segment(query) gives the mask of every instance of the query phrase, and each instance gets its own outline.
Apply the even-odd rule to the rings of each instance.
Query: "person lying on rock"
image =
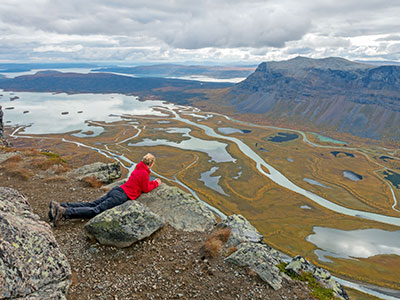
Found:
[[[137,164],[126,183],[118,187],[115,187],[99,199],[91,202],[79,203],[81,202],[63,203],[58,203],[52,200],[49,205],[49,219],[53,222],[53,226],[56,227],[61,219],[91,218],[104,211],[119,205],[129,200],[134,200],[139,197],[142,193],[147,193],[157,187],[162,183],[160,179],[149,180],[150,169],[154,166],[155,160],[155,156],[149,153],[143,157],[142,161]]]

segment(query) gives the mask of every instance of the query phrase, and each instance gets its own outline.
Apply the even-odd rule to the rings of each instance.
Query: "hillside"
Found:
[[[81,74],[75,73],[64,73],[53,71],[46,71],[44,72],[39,72],[34,75],[27,75],[21,76],[11,79],[0,79],[0,88],[5,90],[16,91],[45,92],[85,93],[111,93],[132,94],[136,96],[148,96],[161,98],[168,101],[183,104],[188,103],[187,99],[195,97],[203,97],[202,89],[208,89],[225,88],[233,85],[229,83],[210,83],[195,81],[174,79],[158,78],[136,78],[112,74],[102,73]]]
[[[308,288],[304,283],[296,281],[285,283],[283,287],[276,291],[258,277],[257,274],[248,269],[224,262],[224,255],[208,256],[201,250],[211,232],[187,232],[175,229],[168,225],[150,237],[128,248],[119,248],[102,245],[88,239],[84,231],[85,220],[69,220],[52,230],[58,244],[71,265],[72,275],[72,284],[67,295],[67,299],[75,300],[84,299],[266,299],[313,299]],[[48,222],[48,203],[53,200],[64,201],[89,201],[97,198],[104,194],[104,190],[85,184],[65,175],[69,169],[65,163],[32,149],[0,149],[0,187],[12,187],[25,195],[34,213],[38,214],[41,220]]]
[[[214,66],[192,65],[188,66],[184,65],[166,64],[160,64],[158,65],[127,67],[109,67],[97,69],[93,71],[108,72],[113,72],[127,74],[133,74],[139,76],[166,77],[198,76],[207,76],[222,79],[240,77],[246,77],[254,71],[255,67],[251,66],[236,67]]]
[[[284,123],[307,125],[312,125],[317,128],[342,132],[358,136],[376,139],[386,138],[400,140],[400,86],[400,66],[377,66],[353,62],[340,58],[313,59],[298,57],[287,61],[275,62],[264,62],[259,65],[255,72],[245,80],[235,85],[223,98],[226,104],[233,106],[237,113],[247,113],[264,114],[266,120],[278,120]]]

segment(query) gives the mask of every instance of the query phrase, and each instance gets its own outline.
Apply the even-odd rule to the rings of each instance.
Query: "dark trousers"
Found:
[[[115,187],[99,199],[91,202],[79,203],[80,202],[65,203],[61,203],[61,206],[66,207],[66,219],[83,218],[91,218],[104,211],[119,205],[129,200],[129,198],[121,187]]]

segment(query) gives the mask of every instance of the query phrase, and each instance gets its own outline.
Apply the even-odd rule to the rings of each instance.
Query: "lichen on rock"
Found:
[[[274,290],[279,290],[282,286],[283,279],[290,280],[290,278],[279,270],[277,266],[281,261],[279,252],[265,244],[261,243],[244,242],[239,245],[237,250],[225,259],[225,261],[233,263],[240,266],[244,266],[248,267],[260,276],[260,278],[269,284]]]
[[[227,227],[231,229],[231,234],[226,244],[229,248],[231,246],[236,246],[243,242],[252,242],[257,243],[263,241],[263,235],[246,219],[241,215],[235,214],[228,217],[224,220],[217,224],[217,228],[225,228]]]
[[[120,166],[118,162],[114,163],[109,163],[95,162],[95,163],[84,166],[72,171],[68,173],[69,176],[74,177],[79,180],[89,177],[94,177],[101,182],[107,184],[111,183],[112,181],[121,177],[121,173]]]
[[[190,194],[184,192],[180,189],[176,187],[170,187],[164,183],[152,191],[141,195],[137,200],[144,204],[154,212],[162,217],[165,221],[167,223],[177,229],[187,231],[205,231],[211,229],[216,223],[216,218],[209,208],[202,202],[193,198]]]
[[[324,287],[327,288],[332,289],[336,297],[347,300],[349,299],[349,297],[343,288],[342,285],[332,278],[330,272],[322,268],[316,266],[308,262],[304,257],[300,256],[295,256],[292,260],[286,267],[286,271],[287,270],[294,272],[299,275],[303,273],[308,273],[312,274],[315,279]]]
[[[134,243],[148,237],[160,228],[164,226],[164,223],[160,217],[142,204],[136,201],[132,201],[128,200],[128,201],[116,207],[105,211],[91,219],[85,226],[85,228],[89,237],[94,237],[100,244],[115,246],[121,248],[130,246]]]
[[[16,191],[10,188],[0,187],[0,299],[17,299],[21,298],[26,299],[65,299],[65,295],[70,284],[71,269],[65,255],[61,252],[48,224],[40,220],[39,216],[33,213],[25,197]]]

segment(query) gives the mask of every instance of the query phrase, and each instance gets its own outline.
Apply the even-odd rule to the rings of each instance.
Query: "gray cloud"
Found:
[[[255,61],[271,59],[284,59],[300,54],[318,57],[326,55],[343,56],[347,58],[374,57],[399,57],[397,42],[400,38],[398,19],[400,12],[400,3],[396,0],[372,0],[368,1],[358,0],[339,1],[335,0],[305,1],[283,0],[279,1],[265,0],[222,0],[218,1],[200,0],[195,3],[188,0],[153,1],[93,0],[82,1],[74,0],[54,0],[50,1],[36,0],[1,0],[0,5],[0,40],[3,48],[0,52],[0,60],[28,60],[33,59],[46,60],[127,60],[138,61],[219,60],[224,61],[245,59]]]

